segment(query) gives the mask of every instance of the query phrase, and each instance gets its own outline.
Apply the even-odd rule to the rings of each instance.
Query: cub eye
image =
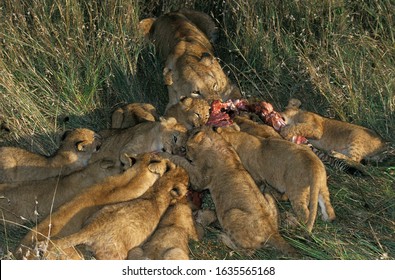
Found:
[[[173,142],[176,143],[177,143],[177,139],[178,140],[176,135],[173,135]]]
[[[195,113],[195,115],[197,118],[201,118],[200,114],[199,113]]]

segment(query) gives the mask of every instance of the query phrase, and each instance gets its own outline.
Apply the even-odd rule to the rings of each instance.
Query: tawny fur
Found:
[[[118,108],[114,111],[112,115],[112,123],[111,128],[125,128],[132,127],[140,123],[145,122],[153,122],[159,119],[156,109],[153,105],[146,103],[131,103]]]
[[[144,122],[130,128],[120,129],[114,129],[109,131],[105,131],[106,137],[103,136],[102,145],[98,153],[94,154],[91,159],[91,163],[104,158],[110,158],[114,157],[118,158],[123,154],[137,154],[149,152],[155,152],[164,151],[177,154],[179,149],[179,144],[185,136],[187,129],[173,118],[160,118],[160,121],[152,122]]]
[[[252,135],[257,136],[264,138],[282,138],[282,136],[272,127],[268,125],[254,121],[245,116],[235,116],[234,121],[239,127],[241,131],[248,133]]]
[[[10,183],[0,185],[0,189],[7,189],[4,191],[0,191],[0,217],[5,219],[7,226],[13,226],[17,224],[23,224],[29,221],[39,221],[48,216],[53,209],[55,209],[88,187],[101,181],[106,177],[118,174],[122,171],[121,162],[104,159],[90,164],[84,169],[60,178],[51,178],[38,181]]]
[[[49,259],[67,259],[69,256],[61,254],[64,250],[69,251],[73,247],[80,244],[88,245],[92,250],[96,259],[126,259],[129,251],[134,248],[141,245],[154,231],[163,215],[169,206],[175,203],[186,195],[188,182],[188,176],[184,169],[177,167],[164,174],[144,195],[139,198],[129,201],[106,206],[96,213],[87,225],[78,232],[66,237],[50,242],[44,253],[44,258]],[[78,257],[73,254],[71,257]]]
[[[41,180],[52,177],[67,175],[75,171],[83,169],[88,163],[92,154],[98,150],[100,146],[100,136],[91,130],[83,128],[79,128],[72,131],[65,132],[62,138],[61,144],[57,151],[53,155],[49,157],[31,152],[21,148],[15,147],[0,147],[0,183],[11,182],[15,182]]]
[[[191,129],[195,127],[199,127],[206,124],[209,118],[210,111],[210,107],[207,101],[203,99],[197,98],[188,97],[184,97],[177,103],[169,107],[166,111],[164,115],[165,118],[173,117],[180,123],[184,125],[187,129]]]
[[[254,121],[247,116],[236,116],[234,119],[235,123],[240,127],[240,131],[246,132],[252,135],[264,138],[273,138],[284,139],[274,128],[268,125]],[[331,168],[339,169],[343,171],[351,172],[359,172],[363,174],[365,173],[364,169],[362,165],[357,163],[350,160],[340,159],[330,155],[327,153],[316,148],[310,144],[308,145],[311,149],[320,159],[324,164],[333,167]]]
[[[212,31],[215,26],[210,18],[204,14],[196,11],[190,12],[180,11],[178,12],[172,12],[161,16],[153,21],[148,37],[155,44],[158,54],[165,63],[165,67],[163,72],[165,83],[168,87],[169,95],[169,102],[167,108],[176,103],[184,96],[198,97],[208,99],[219,99],[226,100],[230,98],[237,98],[241,96],[239,89],[232,84],[222,69],[219,63],[214,56],[213,48],[207,35],[215,34],[216,30]]]
[[[199,11],[189,9],[185,8],[181,8],[181,9],[176,12],[178,12],[182,14],[186,17],[195,25],[205,34],[210,41],[210,42],[215,43],[217,39],[218,35],[218,28],[216,24],[212,18],[208,15]]]
[[[221,236],[224,242],[233,249],[245,251],[250,253],[267,243],[287,254],[293,254],[294,250],[283,238],[279,233],[278,226],[278,212],[274,199],[268,194],[262,194],[253,179],[245,169],[234,149],[218,134],[209,127],[205,126],[191,131],[191,135],[186,144],[186,158],[178,156],[169,156],[175,163],[180,165],[188,171],[192,188],[198,191],[208,189],[214,202],[218,220],[224,232]]]
[[[301,222],[306,224],[307,231],[311,232],[317,215],[318,203],[320,203],[323,220],[330,221],[335,220],[335,213],[330,201],[329,191],[327,185],[327,179],[325,167],[319,158],[307,147],[293,143],[283,139],[267,138],[266,139],[254,136],[244,132],[238,131],[238,126],[234,127],[218,128],[217,132],[235,149],[239,156],[243,165],[253,178],[258,185],[267,183],[281,193],[284,193],[288,197],[295,212]]]
[[[164,159],[155,154],[149,153],[131,157],[125,155],[125,165],[127,168],[123,173],[108,178],[86,189],[67,202],[62,205],[55,211],[30,231],[21,242],[21,248],[23,252],[26,248],[34,248],[35,241],[40,241],[49,238],[66,236],[76,232],[81,229],[87,218],[107,204],[111,204],[134,199],[139,197],[145,193],[155,182],[160,177],[166,172],[176,168],[168,159]]]
[[[198,236],[192,214],[191,208],[186,198],[169,207],[161,219],[159,224],[152,236],[140,247],[138,247],[130,251],[128,255],[128,259],[140,259],[163,260],[189,260],[189,248],[188,244],[190,240],[198,241]]]
[[[281,113],[287,125],[283,127],[280,133],[284,138],[289,139],[296,135],[306,137],[311,144],[316,148],[331,153],[332,155],[359,163],[363,159],[370,159],[375,160],[377,156],[388,148],[388,144],[375,132],[367,128],[353,124],[323,117],[315,113],[306,111],[299,109],[301,102],[296,99],[291,99],[285,111]]]

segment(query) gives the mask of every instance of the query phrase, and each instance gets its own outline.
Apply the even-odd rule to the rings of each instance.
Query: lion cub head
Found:
[[[182,167],[177,166],[162,176],[158,186],[153,186],[157,188],[155,191],[163,196],[165,193],[170,196],[170,205],[174,204],[178,201],[186,197],[188,189],[187,189],[189,181],[189,177],[187,172]],[[161,196],[155,196],[158,198]]]
[[[61,138],[61,144],[59,150],[65,150],[78,152],[91,153],[98,151],[101,145],[101,138],[98,134],[93,131],[89,129],[83,128],[78,128],[73,130],[69,130],[64,133]]]
[[[281,115],[286,123],[286,124],[290,125],[294,123],[293,117],[294,118],[301,110],[300,111],[301,102],[300,100],[295,98],[291,98],[288,103],[286,107],[285,106],[285,111],[281,113]]]
[[[56,154],[69,153],[73,153],[77,156],[78,160],[83,166],[87,165],[93,153],[97,152],[101,146],[101,136],[89,129],[83,128],[78,128],[70,131],[66,131],[62,136],[60,146]]]
[[[189,131],[187,139],[184,142],[185,158],[190,162],[196,162],[197,165],[198,159],[203,160],[210,166],[212,162],[215,162],[218,154],[207,152],[213,149],[213,147],[220,149],[222,154],[224,158],[237,156],[233,149],[228,149],[229,146],[222,138],[218,133],[214,132],[210,126],[203,126]],[[201,155],[204,151],[205,155],[204,160]]]
[[[162,117],[160,119],[160,133],[163,146],[162,150],[171,154],[175,154],[182,155],[183,153],[183,145],[186,140],[187,128],[183,125],[177,122],[177,121],[173,116],[167,119]]]
[[[165,113],[165,117],[172,117],[176,118],[178,122],[184,125],[187,129],[191,129],[197,127],[199,127],[206,124],[209,118],[210,107],[207,101],[203,99],[197,98],[187,97],[183,97],[179,102],[171,106]]]

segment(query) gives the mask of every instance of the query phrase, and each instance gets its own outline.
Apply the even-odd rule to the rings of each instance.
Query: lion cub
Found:
[[[166,111],[164,115],[165,118],[174,117],[180,123],[184,125],[188,130],[195,127],[199,127],[206,124],[209,118],[210,111],[210,107],[207,101],[203,99],[197,98],[187,97],[183,97],[179,102],[169,107]]]
[[[214,24],[212,20],[206,14],[195,11],[179,10],[181,11],[167,13],[154,20],[147,21],[147,19],[143,21],[152,24],[147,37],[155,44],[158,53],[165,65],[163,72],[165,83],[167,85],[169,93],[169,101],[167,108],[175,104],[184,96],[198,97],[211,100],[218,99],[226,100],[230,98],[237,98],[241,97],[240,90],[232,84],[224,72],[214,54],[213,48],[208,37],[217,31],[211,31]],[[148,30],[145,24],[144,29]]]
[[[110,130],[110,135],[103,139],[100,151],[92,156],[91,162],[105,158],[118,157],[123,154],[137,154],[149,152],[158,152],[163,151],[175,154],[179,153],[180,144],[185,136],[187,129],[174,118],[171,117],[167,119],[162,117],[161,116],[160,121],[152,122],[144,122],[129,128],[121,129],[116,129]]]
[[[193,217],[191,208],[186,198],[183,199],[167,209],[153,235],[140,247],[138,247],[130,251],[128,255],[128,259],[141,259],[164,260],[189,260],[189,249],[188,244],[189,240],[198,241],[198,236]]]
[[[253,179],[243,166],[237,153],[222,137],[207,126],[192,130],[186,144],[186,157],[174,156],[169,156],[175,163],[180,165],[188,171],[192,188],[198,191],[208,189],[214,202],[218,220],[224,232],[221,237],[226,245],[236,250],[241,250],[250,253],[268,243],[284,253],[293,254],[294,250],[281,236],[278,229],[278,213],[276,203],[271,195],[261,193]]]
[[[156,109],[153,105],[146,103],[130,103],[115,110],[112,115],[112,123],[111,128],[125,128],[132,127],[140,123],[145,122],[153,122],[159,119]]]
[[[326,151],[339,158],[353,161],[359,163],[362,159],[371,160],[375,160],[379,158],[378,154],[382,153],[388,148],[388,144],[378,135],[373,131],[367,128],[353,124],[323,117],[317,114],[299,109],[301,102],[297,99],[291,99],[288,104],[285,111],[281,113],[287,125],[282,128],[280,133],[284,138],[289,139],[296,135],[306,137],[315,148]]]
[[[175,168],[175,165],[167,159],[162,158],[156,154],[151,153],[141,154],[142,155],[132,156],[124,155],[121,159],[124,164],[126,170],[120,174],[108,178],[84,190],[73,198],[62,205],[54,212],[40,223],[31,231],[27,234],[21,243],[22,246],[30,246],[32,241],[38,241],[47,239],[49,237],[59,237],[71,234],[81,229],[86,219],[105,205],[121,202],[137,198],[144,194],[163,174]]]
[[[241,131],[248,133],[252,135],[257,136],[264,138],[277,138],[282,139],[282,136],[271,126],[261,123],[259,123],[250,119],[246,116],[235,116],[234,121],[239,127]]]
[[[100,136],[91,130],[83,128],[79,128],[72,131],[65,132],[62,137],[60,146],[53,156],[48,157],[15,147],[0,147],[0,183],[9,182],[14,182],[40,180],[61,175],[63,176],[86,167],[93,153],[97,152],[101,146]]]
[[[53,208],[54,210],[80,192],[92,185],[97,183],[110,176],[118,174],[123,170],[119,160],[103,159],[90,164],[84,169],[59,178],[55,177],[42,180],[0,184],[0,217],[6,221],[8,226],[14,226],[18,224],[23,224],[28,221],[39,221],[48,216]]]
[[[322,218],[326,221],[331,221],[335,219],[335,213],[330,200],[325,167],[321,161],[309,148],[302,145],[298,145],[283,139],[267,138],[259,138],[239,130],[235,124],[233,127],[227,127],[217,128],[217,132],[236,150],[244,166],[254,179],[257,184],[267,183],[280,192],[285,194],[289,199],[293,208],[301,222],[306,223],[307,230],[311,232],[316,218],[318,202],[321,208]]]
[[[93,216],[88,224],[78,232],[66,237],[51,242],[46,251],[44,248],[44,258],[50,259],[67,258],[70,256],[61,255],[63,250],[70,251],[70,248],[80,244],[84,244],[90,246],[94,253],[94,256],[98,259],[126,259],[129,251],[134,248],[141,245],[154,231],[163,215],[169,206],[184,198],[187,192],[188,179],[188,175],[185,170],[180,167],[176,167],[165,174],[141,197],[130,201],[118,203],[106,206]],[[78,258],[78,256],[73,255],[72,258]]]

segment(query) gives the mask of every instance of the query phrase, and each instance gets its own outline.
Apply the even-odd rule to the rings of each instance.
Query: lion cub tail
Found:
[[[326,176],[325,167],[320,165],[320,167],[319,168],[324,170],[314,170],[318,168],[319,167],[313,168],[315,169],[311,171],[312,177],[310,181],[310,191],[309,208],[309,212],[308,219],[306,225],[307,231],[311,234],[316,219],[318,208],[318,204],[320,191],[326,184]]]

